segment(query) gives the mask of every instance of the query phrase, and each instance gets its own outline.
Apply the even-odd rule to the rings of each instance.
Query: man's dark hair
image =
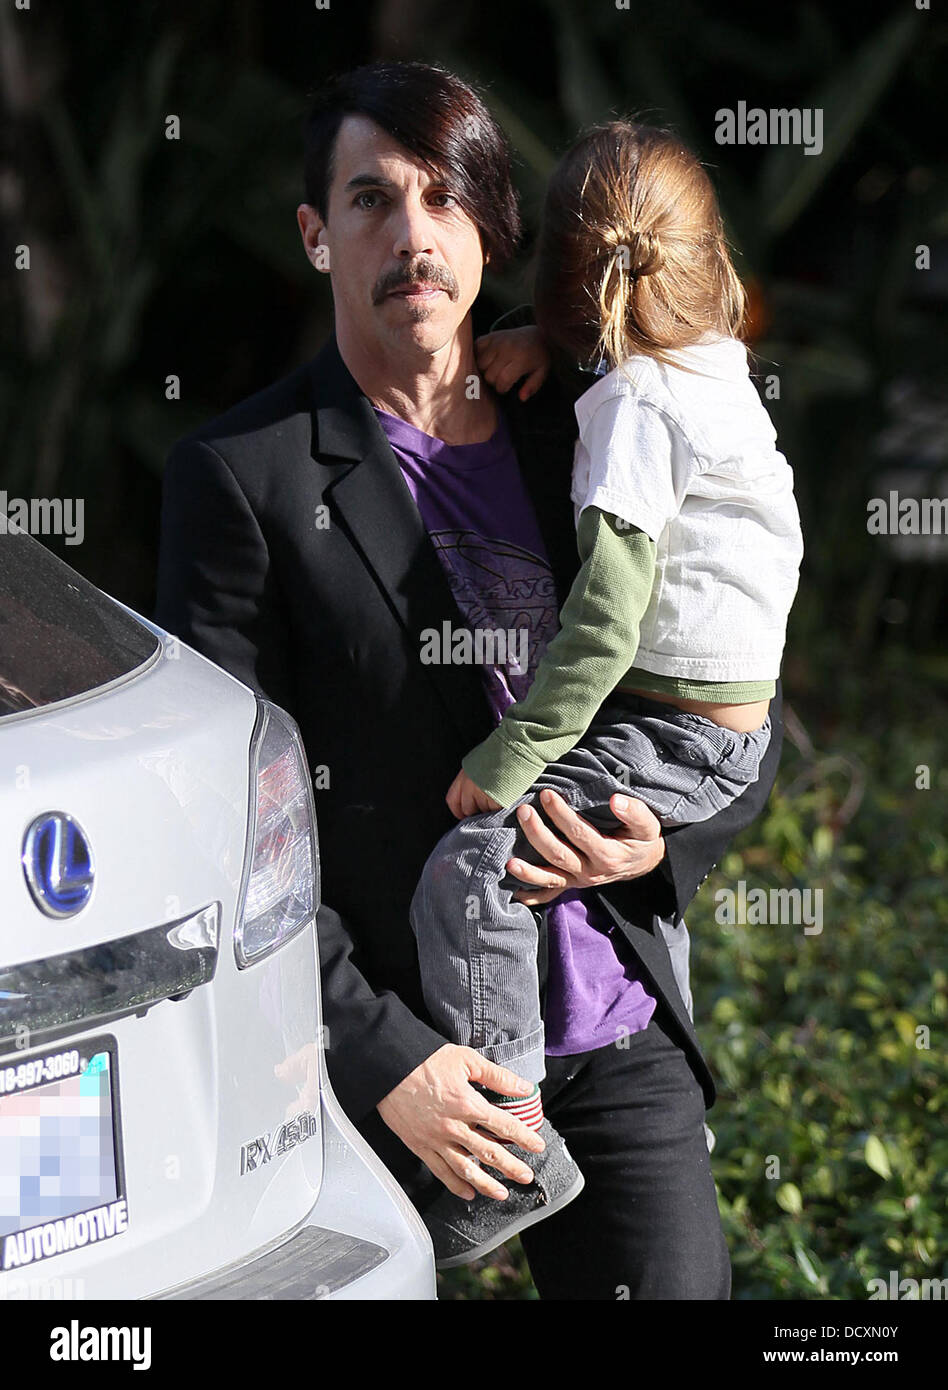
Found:
[[[491,255],[492,268],[499,268],[513,255],[521,232],[518,205],[511,177],[510,152],[505,138],[475,90],[443,68],[415,62],[387,62],[362,66],[336,78],[316,96],[305,122],[304,141],[305,199],[327,221],[328,194],[333,172],[333,155],[339,129],[346,115],[362,115],[372,120],[447,183],[480,232],[484,250]]]

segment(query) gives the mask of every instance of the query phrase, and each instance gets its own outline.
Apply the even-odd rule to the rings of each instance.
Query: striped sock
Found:
[[[526,1097],[505,1096],[489,1090],[484,1091],[485,1097],[489,1102],[511,1115],[529,1128],[537,1131],[541,1128],[544,1117],[542,1101],[539,1085],[535,1085],[532,1094]]]

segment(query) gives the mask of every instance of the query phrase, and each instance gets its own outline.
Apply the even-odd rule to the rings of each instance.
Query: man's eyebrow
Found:
[[[348,180],[342,191],[347,192],[367,188],[393,190],[399,188],[395,182],[381,175],[366,173],[361,173]],[[432,176],[432,186],[447,187],[448,179],[435,172]]]
[[[364,173],[353,177],[344,185],[344,191],[348,192],[360,188],[373,188],[392,189],[396,187],[395,183],[383,176]]]

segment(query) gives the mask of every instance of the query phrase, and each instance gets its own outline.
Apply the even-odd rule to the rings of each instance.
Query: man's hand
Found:
[[[507,1139],[530,1151],[541,1152],[546,1145],[534,1131],[489,1102],[468,1083],[477,1082],[506,1095],[529,1095],[534,1087],[511,1071],[493,1064],[472,1049],[448,1043],[424,1061],[378,1103],[377,1109],[384,1122],[451,1192],[465,1200],[473,1199],[475,1191],[502,1201],[509,1191],[479,1166],[483,1162],[515,1181],[527,1184],[533,1179],[533,1171],[491,1136]]]
[[[445,798],[450,809],[457,819],[463,819],[473,814],[501,809],[501,804],[482,790],[461,768],[452,783]]]
[[[530,906],[550,902],[567,889],[579,889],[642,876],[656,867],[664,857],[665,844],[657,818],[639,799],[615,794],[610,800],[610,809],[624,827],[605,836],[579,815],[554,791],[547,789],[540,794],[543,808],[563,833],[563,839],[548,828],[535,810],[525,804],[517,809],[517,817],[528,840],[544,857],[546,864],[539,867],[514,858],[507,861],[507,871],[533,887],[515,892],[515,899]]]

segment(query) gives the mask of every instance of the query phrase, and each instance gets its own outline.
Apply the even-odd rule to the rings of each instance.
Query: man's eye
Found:
[[[380,196],[375,192],[364,192],[357,195],[355,202],[355,206],[368,210],[377,205]]]
[[[454,194],[445,191],[439,193],[433,194],[431,199],[437,206],[448,207],[454,207],[459,206],[459,201]]]

